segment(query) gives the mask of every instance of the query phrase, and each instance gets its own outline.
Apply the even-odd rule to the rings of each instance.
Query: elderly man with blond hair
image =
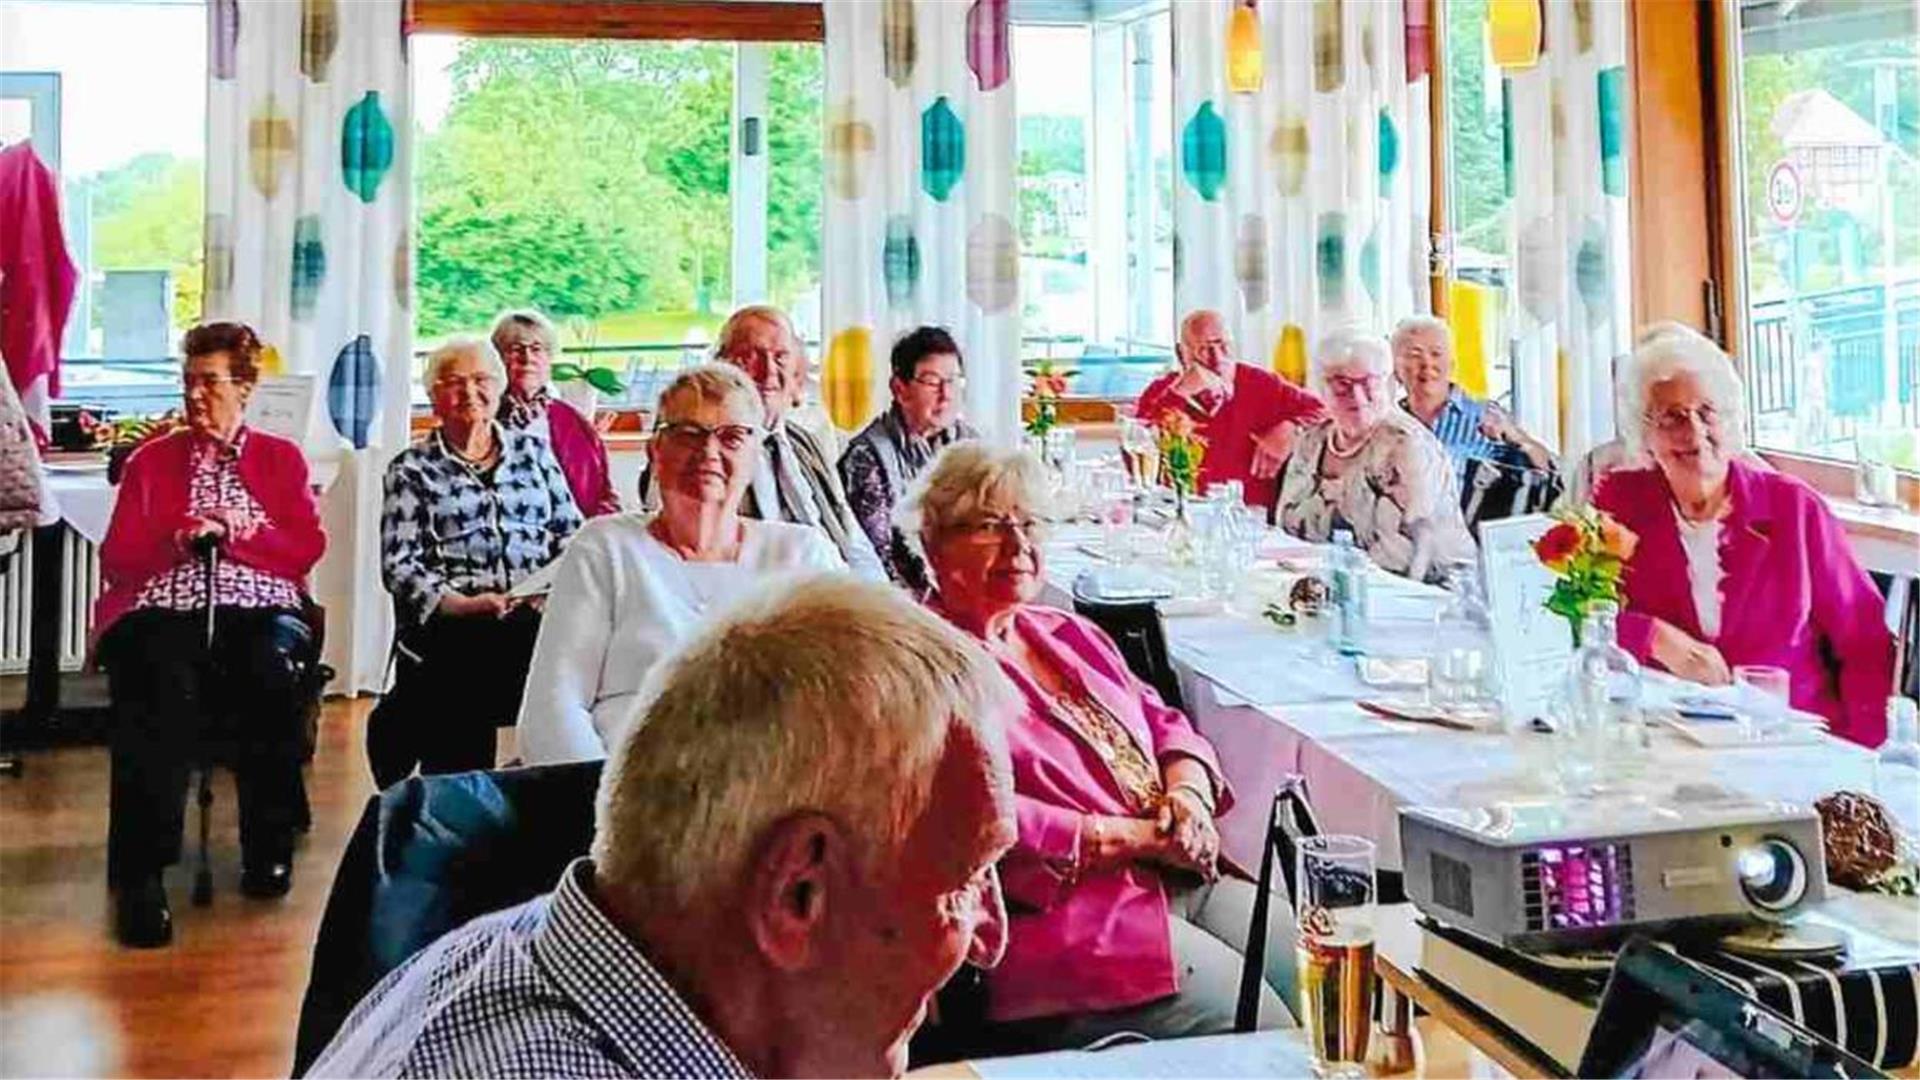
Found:
[[[889,587],[819,576],[753,597],[712,624],[659,670],[650,700],[602,775],[591,855],[568,866],[552,894],[476,920],[427,947],[381,983],[350,1017],[308,1076],[897,1076],[933,994],[964,961],[991,968],[1005,947],[1005,910],[994,865],[1017,836],[1011,770],[1003,724],[1014,693],[985,649]]]
[[[1551,470],[1555,468],[1554,452],[1524,431],[1499,404],[1472,397],[1454,381],[1455,358],[1452,332],[1447,322],[1430,315],[1414,315],[1399,321],[1390,337],[1396,377],[1406,394],[1398,404],[1435,434],[1452,459],[1457,483],[1465,483],[1467,461],[1477,458],[1512,467]]]
[[[738,367],[752,380],[764,404],[766,427],[760,457],[740,511],[748,517],[792,522],[821,530],[856,575],[871,581],[890,580],[874,546],[850,506],[832,454],[822,447],[819,438],[794,416],[795,406],[804,396],[806,365],[804,346],[785,313],[771,305],[751,305],[735,311],[720,328],[714,359]],[[650,473],[642,478],[643,498],[650,505],[658,505]]]
[[[1193,311],[1183,320],[1176,352],[1180,367],[1150,382],[1137,401],[1135,416],[1154,425],[1172,410],[1188,415],[1208,443],[1199,480],[1205,487],[1232,481],[1241,483],[1246,504],[1269,509],[1274,505],[1280,471],[1288,460],[1300,427],[1323,420],[1325,408],[1314,394],[1286,382],[1270,371],[1237,361],[1220,313],[1205,309]]]

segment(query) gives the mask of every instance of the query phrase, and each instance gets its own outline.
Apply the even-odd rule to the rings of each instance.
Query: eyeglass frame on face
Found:
[[[764,434],[764,429],[756,425],[728,423],[713,427],[691,421],[663,421],[655,426],[654,438],[670,441],[677,447],[696,452],[704,449],[710,440],[717,440],[723,452],[738,453],[751,447],[757,438]]]
[[[967,380],[965,374],[959,374],[949,377],[944,377],[932,372],[923,372],[915,375],[908,382],[921,388],[936,392],[949,391],[957,393],[964,390]]]
[[[445,372],[440,373],[434,378],[434,390],[487,386],[499,386],[501,381],[494,372],[482,370],[464,376]]]
[[[1696,422],[1704,431],[1718,431],[1723,421],[1722,415],[1714,402],[1708,401],[1692,407],[1672,407],[1657,412],[1650,410],[1643,414],[1643,421],[1658,431],[1668,434],[1676,434],[1691,428]]]
[[[1358,389],[1365,387],[1371,390],[1377,388],[1384,380],[1385,376],[1381,372],[1369,370],[1365,375],[1353,376],[1330,374],[1323,376],[1323,381],[1329,393],[1347,397],[1354,396]]]
[[[183,372],[181,378],[183,391],[190,391],[197,387],[211,391],[218,387],[230,385],[243,385],[246,381],[229,373],[213,372]]]
[[[1037,547],[1045,541],[1050,525],[1034,516],[1018,519],[1002,516],[990,516],[954,523],[950,530],[968,542],[983,545],[988,543],[1001,544],[1016,537],[1025,541],[1028,545]]]
[[[539,355],[550,356],[553,352],[546,343],[538,339],[512,342],[498,349],[503,359],[518,355],[523,356]]]

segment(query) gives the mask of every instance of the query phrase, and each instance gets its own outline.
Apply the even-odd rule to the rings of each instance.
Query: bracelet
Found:
[[[1202,787],[1197,781],[1185,780],[1171,786],[1166,794],[1171,798],[1174,793],[1184,790],[1191,792],[1210,816],[1214,816],[1217,811],[1217,805],[1212,791]]]

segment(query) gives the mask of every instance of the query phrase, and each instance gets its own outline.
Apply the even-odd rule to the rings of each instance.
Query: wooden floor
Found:
[[[0,1073],[67,1072],[79,1068],[127,1076],[287,1076],[290,1067],[295,1023],[310,963],[312,942],[340,854],[373,784],[364,759],[362,730],[372,699],[329,701],[322,718],[321,745],[307,776],[315,824],[297,854],[293,891],[281,901],[250,901],[237,892],[240,856],[230,775],[221,774],[216,784],[213,842],[215,897],[210,908],[194,908],[189,901],[191,863],[174,867],[166,878],[175,919],[175,942],[165,950],[129,950],[113,941],[105,879],[108,761],[104,748],[70,748],[27,753],[23,776],[0,778],[0,1025]],[[198,814],[190,807],[189,854]]]

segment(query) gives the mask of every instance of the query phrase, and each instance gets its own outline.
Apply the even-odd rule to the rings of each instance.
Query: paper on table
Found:
[[[1551,522],[1545,515],[1536,514],[1483,523],[1481,530],[1482,578],[1486,585],[1494,644],[1495,666],[1503,706],[1510,717],[1522,721],[1545,715],[1560,687],[1572,653],[1571,632],[1564,619],[1545,610],[1545,600],[1554,588],[1554,576],[1537,560],[1531,542],[1544,534]]]
[[[1074,1051],[974,1060],[970,1065],[985,1080],[1078,1080],[1082,1078],[1277,1077],[1311,1075],[1312,1063],[1302,1031],[1290,1030],[1188,1038],[1129,1044],[1098,1051]]]

